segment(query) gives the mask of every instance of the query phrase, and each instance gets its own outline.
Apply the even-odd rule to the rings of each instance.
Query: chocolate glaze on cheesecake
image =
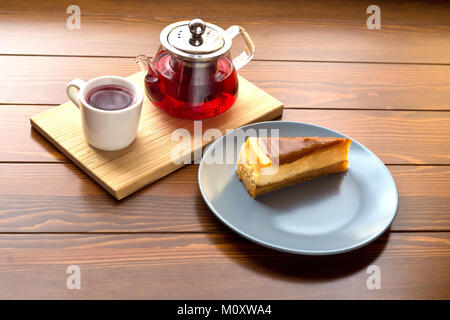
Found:
[[[258,144],[268,157],[273,160],[278,154],[279,158],[279,164],[289,163],[297,160],[313,152],[319,151],[321,149],[325,149],[338,144],[344,144],[348,143],[349,139],[345,138],[321,137],[284,137],[280,138],[260,137],[258,140]],[[272,143],[275,139],[279,142],[277,147],[277,143]],[[273,151],[275,155],[271,155]]]

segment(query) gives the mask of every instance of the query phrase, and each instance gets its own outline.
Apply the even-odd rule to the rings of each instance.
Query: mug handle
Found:
[[[238,70],[242,67],[246,65],[254,56],[255,52],[255,46],[246,30],[244,28],[236,25],[230,27],[226,30],[226,34],[232,39],[239,34],[242,36],[246,45],[245,49],[243,52],[233,59],[233,63],[236,70]]]
[[[86,82],[80,79],[74,79],[67,85],[66,89],[67,95],[74,104],[79,108],[80,108],[79,96],[79,92],[86,84]]]

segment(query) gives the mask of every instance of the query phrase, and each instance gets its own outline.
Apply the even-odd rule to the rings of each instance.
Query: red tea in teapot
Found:
[[[147,93],[155,105],[174,116],[189,119],[205,119],[219,114],[230,108],[236,100],[238,91],[238,81],[236,71],[230,58],[226,55],[222,55],[213,61],[205,62],[189,62],[181,59],[177,59],[167,51],[160,51],[157,57],[153,61],[153,68],[150,68],[145,78],[145,86]]]

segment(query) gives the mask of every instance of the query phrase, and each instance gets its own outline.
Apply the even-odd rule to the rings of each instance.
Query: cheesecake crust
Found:
[[[257,186],[245,168],[245,166],[239,163],[236,173],[237,171],[238,178],[242,181],[246,188],[248,193],[254,198],[257,196],[273,191],[315,178],[317,177],[324,176],[334,173],[343,172],[347,170],[348,164],[348,160],[344,160],[333,165],[315,170],[313,170],[296,175],[286,180],[275,183],[262,186]]]

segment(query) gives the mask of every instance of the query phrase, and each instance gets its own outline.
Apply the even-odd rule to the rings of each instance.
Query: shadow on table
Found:
[[[288,281],[311,282],[327,281],[346,277],[368,267],[383,251],[389,239],[389,231],[386,231],[379,239],[364,247],[354,251],[341,254],[325,256],[314,256],[298,255],[280,252],[253,243],[237,235],[230,234],[220,238],[210,234],[210,238],[225,255],[235,262],[255,272],[269,277],[283,279]]]

